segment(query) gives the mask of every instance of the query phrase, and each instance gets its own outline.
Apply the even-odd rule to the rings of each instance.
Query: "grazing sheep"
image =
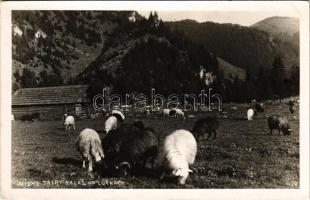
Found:
[[[170,109],[169,114],[170,117],[176,117],[176,110],[174,109]]]
[[[122,124],[121,126],[114,130],[103,139],[103,146],[106,157],[105,160],[105,165],[110,168],[115,169],[122,173],[123,175],[127,175],[129,169],[129,171],[135,168],[140,161],[141,161],[144,167],[149,158],[151,158],[153,166],[154,159],[157,155],[157,151],[158,141],[153,129],[149,128],[145,128],[143,123],[139,121],[132,124]]]
[[[117,157],[119,153],[120,148],[123,143],[129,140],[132,136],[134,134],[139,131],[139,125],[134,125],[125,123],[120,125],[117,129],[111,130],[111,133],[110,133],[104,138],[102,142],[103,144],[103,148],[106,156],[105,161],[108,166],[115,166],[115,162],[117,161]]]
[[[119,169],[122,175],[125,176],[134,169],[137,169],[140,164],[143,164],[140,166],[145,167],[147,162],[151,159],[151,165],[153,169],[154,160],[157,156],[158,150],[158,140],[154,130],[150,128],[143,128],[131,136],[129,140],[123,143],[120,147],[118,161],[116,164],[116,168]]]
[[[213,135],[212,139],[215,139],[217,134],[216,130],[219,128],[219,123],[217,117],[210,116],[197,120],[192,130],[192,132],[197,141],[198,140],[200,136],[204,136],[206,132],[208,135],[207,139],[211,138],[212,134]]]
[[[79,151],[83,158],[83,163],[82,167],[85,168],[86,166],[85,167],[86,159],[88,162],[88,170],[91,171],[93,170],[93,158],[94,158],[96,163],[100,161],[104,158],[104,154],[102,148],[100,137],[96,131],[92,129],[87,128],[83,130],[82,130],[79,135],[76,142],[76,146],[78,151]]]
[[[256,111],[259,112],[264,112],[264,104],[262,103],[256,103],[255,106]]]
[[[288,103],[289,107],[289,110],[291,114],[294,114],[296,110],[296,102],[292,99],[290,99]]]
[[[247,119],[249,120],[253,120],[254,119],[255,111],[251,108],[247,110]]]
[[[166,108],[167,109],[163,109],[163,113],[164,117],[169,117],[170,109]]]
[[[189,131],[183,130],[176,130],[167,136],[164,141],[160,148],[158,162],[160,166],[163,170],[162,172],[161,179],[165,177],[167,173],[172,175],[177,178],[179,184],[184,184],[190,172],[194,172],[188,167],[194,164],[195,159],[197,151],[197,144],[195,139],[193,135]]]
[[[66,114],[64,114],[64,123],[65,129],[66,131],[70,131],[70,128],[73,127],[74,132],[75,130],[75,120],[73,116],[69,116]]]
[[[110,116],[105,122],[105,128],[104,128],[106,133],[108,133],[112,130],[116,129],[117,128],[117,124],[118,120],[115,116]]]
[[[145,115],[150,115],[151,111],[150,112],[150,108],[146,108],[146,110],[144,112]]]
[[[296,109],[296,107],[294,106],[290,106],[289,109],[290,113],[293,114],[295,113]]]
[[[176,117],[183,117],[181,118],[185,119],[185,115],[183,111],[182,110],[178,108],[177,108],[172,109],[176,111],[175,112]]]
[[[108,133],[112,130],[116,129],[118,124],[118,122],[123,122],[123,121],[125,118],[124,114],[121,112],[117,110],[112,110],[111,115],[113,115],[109,117],[105,122],[105,129],[106,133]]]
[[[288,103],[289,106],[291,107],[295,106],[295,101],[292,99],[290,99]]]
[[[125,118],[124,114],[120,111],[116,110],[112,110],[111,115],[116,117],[118,121],[123,121]]]
[[[268,121],[268,126],[270,130],[270,135],[272,135],[273,129],[278,129],[278,133],[280,134],[281,130],[284,135],[290,135],[291,133],[291,129],[286,118],[285,117],[281,117],[278,115],[274,115],[269,117],[268,116],[267,123]]]

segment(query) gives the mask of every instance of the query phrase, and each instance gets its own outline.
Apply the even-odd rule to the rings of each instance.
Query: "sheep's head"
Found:
[[[174,170],[172,171],[172,175],[176,176],[179,184],[183,184],[181,185],[185,184],[185,182],[190,172],[194,172],[191,169],[187,168],[180,168],[176,170]]]
[[[120,163],[121,164],[115,166],[115,169],[120,172],[118,173],[122,176],[127,176],[131,167],[131,165],[127,162],[124,162]]]
[[[99,152],[96,152],[95,156],[93,157],[95,157],[95,161],[98,162],[99,162],[104,159],[104,155],[103,154],[101,155],[100,156]]]
[[[291,128],[289,126],[285,126],[287,127],[282,128],[282,131],[284,135],[290,135],[291,133]]]

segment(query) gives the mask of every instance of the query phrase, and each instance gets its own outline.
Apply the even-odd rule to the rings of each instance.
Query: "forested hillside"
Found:
[[[280,96],[286,96],[298,93],[299,83],[299,69],[298,62],[293,65],[297,56],[289,46],[285,46],[283,42],[273,38],[266,32],[234,25],[207,23],[200,24],[192,21],[169,23],[162,21],[155,11],[147,18],[143,17],[134,11],[14,11],[12,16],[13,52],[13,91],[22,87],[34,87],[79,84],[87,84],[91,86],[89,92],[90,96],[101,93],[103,88],[109,88],[110,92],[123,94],[126,92],[150,95],[151,88],[155,88],[157,92],[166,95],[172,94],[199,93],[203,89],[212,87],[213,91],[222,95],[224,101],[248,101],[253,98],[264,99]],[[189,34],[181,28],[192,29]]]
[[[289,42],[282,40],[264,31],[254,28],[241,26],[234,24],[221,24],[210,22],[201,23],[191,20],[182,20],[184,21],[170,22],[168,23],[171,28],[181,31],[193,41],[204,46],[208,51],[213,52],[223,59],[236,66],[243,68],[253,75],[259,74],[260,68],[267,69],[271,69],[275,56],[279,56],[283,61],[286,71],[289,72],[292,66],[299,66],[299,49],[297,48]]]

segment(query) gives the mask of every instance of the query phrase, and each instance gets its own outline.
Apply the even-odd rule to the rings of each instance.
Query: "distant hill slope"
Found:
[[[214,53],[221,58],[234,65],[249,71],[252,74],[256,74],[259,72],[260,68],[271,69],[275,56],[280,55],[287,70],[293,65],[299,65],[299,53],[295,46],[287,42],[273,36],[270,33],[254,28],[231,24],[221,24],[210,22],[200,23],[188,20],[172,22],[167,22],[172,29],[182,31],[187,36],[195,42],[204,46],[209,51]]]
[[[270,33],[275,34],[281,33],[286,34],[290,36],[292,36],[297,33],[299,32],[299,20],[298,18],[290,17],[270,17],[256,23],[252,25],[251,26]]]
[[[291,42],[297,50],[299,47],[299,20],[298,18],[290,17],[269,17],[250,26],[252,27],[267,32],[283,41],[290,42]]]
[[[20,87],[51,86],[69,84],[74,81],[76,76],[88,67],[91,62],[96,59],[108,42],[108,38],[113,31],[119,27],[123,20],[127,20],[134,16],[139,17],[136,12],[130,11],[119,12],[115,11],[107,12],[98,12],[86,11],[82,12],[76,11],[12,11],[12,29],[13,47],[12,51],[13,57],[13,90]]]
[[[245,80],[246,78],[246,71],[243,69],[235,66],[218,57],[219,67],[223,72],[225,77],[230,79],[231,81],[234,77],[238,77],[241,80]]]

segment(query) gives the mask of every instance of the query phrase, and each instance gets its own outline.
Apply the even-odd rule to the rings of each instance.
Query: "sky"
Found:
[[[177,21],[185,19],[191,19],[195,20],[199,22],[203,22],[210,21],[220,23],[229,23],[238,24],[244,26],[249,26],[266,18],[276,16],[297,17],[296,13],[285,12],[278,10],[280,11],[274,11],[270,12],[254,11],[249,12],[243,11],[242,12],[238,11],[158,11],[159,18],[160,18],[164,21]],[[151,11],[138,11],[142,16],[148,17],[150,12]]]

